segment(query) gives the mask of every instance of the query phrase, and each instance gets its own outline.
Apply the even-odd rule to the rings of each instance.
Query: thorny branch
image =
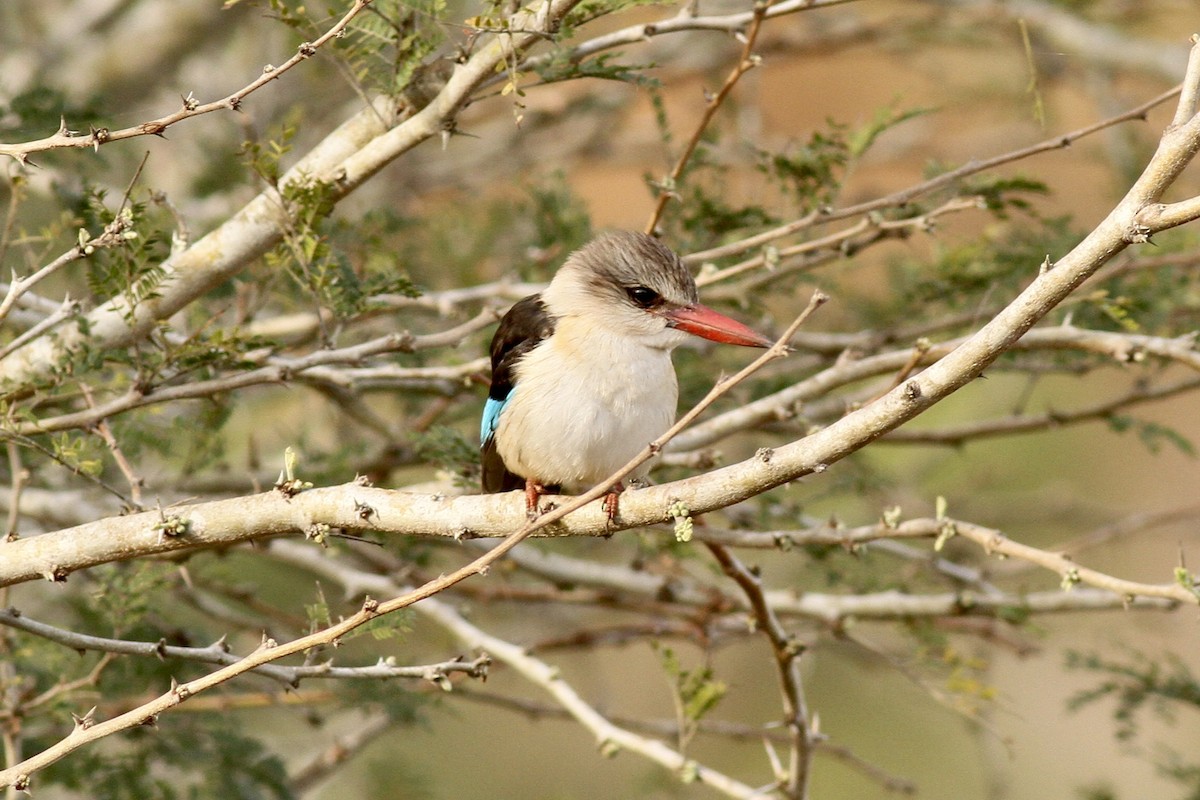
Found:
[[[11,787],[25,786],[29,773],[102,736],[138,724],[198,693],[250,670],[293,682],[321,670],[329,677],[399,677],[404,667],[280,667],[272,661],[305,648],[329,643],[380,614],[414,603],[475,648],[484,642],[593,732],[605,748],[618,745],[737,797],[762,794],[602,717],[546,662],[477,628],[433,596],[483,572],[507,553],[520,569],[572,586],[585,601],[709,611],[718,592],[710,582],[510,550],[529,535],[604,535],[614,530],[590,505],[606,486],[552,509],[533,525],[520,527],[520,512],[509,498],[406,497],[353,484],[281,498],[279,492],[108,520],[0,546],[13,563],[0,568],[0,584],[42,577],[55,582],[89,565],[154,553],[180,552],[323,527],[444,537],[507,536],[499,546],[447,576],[430,577],[420,589],[346,567],[297,543],[275,541],[269,551],[299,553],[343,579],[348,589],[392,596],[383,604],[367,599],[357,616],[281,647],[269,641],[243,660],[219,648],[177,648],[170,654],[226,667],[102,724],[86,714],[77,730],[50,750],[23,763],[6,736],[6,762],[27,771],[0,773]],[[840,529],[834,526],[786,531],[697,530],[746,597],[730,607],[751,614],[773,644],[788,712],[793,760],[779,782],[791,796],[803,796],[810,750],[819,746],[805,711],[797,669],[798,653],[780,619],[811,620],[834,628],[856,618],[999,617],[1015,609],[1038,613],[1100,608],[1166,608],[1198,602],[1194,576],[1181,567],[1171,584],[1138,583],[1079,566],[1071,557],[1021,544],[990,528],[944,518]],[[1200,217],[1200,199],[1160,203],[1163,191],[1195,152],[1200,73],[1195,49],[1173,124],[1144,179],[1095,242],[1047,268],[1023,298],[1002,310],[1000,323],[973,337],[844,361],[775,394],[698,426],[673,440],[676,447],[794,415],[807,400],[864,377],[901,374],[896,387],[876,403],[862,403],[823,431],[715,474],[628,494],[618,527],[665,521],[670,507],[717,508],[823,469],[952,392],[1007,349],[1070,348],[1128,363],[1150,356],[1200,368],[1193,340],[1076,330],[1068,325],[1023,333],[1123,246]],[[361,390],[374,381],[461,380],[483,365],[476,360],[455,369],[344,367],[365,358],[425,346],[450,346],[491,320],[489,312],[435,341],[404,335],[375,339],[364,345],[291,357],[254,353],[255,369],[198,383],[168,385],[90,405],[85,411],[21,423],[20,434],[96,426],[126,410],[267,382],[294,380]],[[728,547],[784,547],[811,544],[878,549],[902,558],[925,559],[955,590],[925,594],[889,591],[848,596],[766,589]],[[1138,118],[1170,93],[1123,115],[1013,153],[963,167],[897,194],[843,209],[825,210],[762,235],[689,257],[692,262],[744,252],[828,221],[902,204],[975,172],[1061,146],[1121,120]],[[1012,592],[999,589],[989,571],[959,566],[895,539],[925,537],[941,542],[958,535],[988,553],[1010,556],[1059,575],[1062,591]],[[1195,379],[1152,388],[1140,387],[1104,405],[938,433],[961,438],[1100,415],[1143,399],[1195,387]],[[959,198],[921,217],[878,224],[866,218],[846,229],[779,251],[799,259],[855,241],[854,237],[917,228],[931,216],[970,207],[973,198]],[[781,352],[818,301],[814,302],[760,362],[717,386],[706,399],[613,479],[651,457],[717,397]],[[431,308],[439,312],[503,292],[512,299],[530,292],[524,285],[471,287],[413,301],[396,300],[393,305]],[[40,633],[67,646],[162,656],[162,644],[96,638],[54,628]],[[739,69],[744,72],[761,19],[805,7],[835,4],[791,1],[758,7],[741,24],[752,23]],[[33,285],[63,266],[55,261],[23,282],[15,278],[0,308],[0,319],[22,305]],[[72,314],[64,304],[0,352],[0,358],[49,332]],[[9,528],[15,532],[25,482],[10,438],[13,473]],[[703,283],[747,275],[767,260],[759,254],[720,272],[701,275]],[[642,36],[706,26],[686,13],[677,25],[637,26]],[[814,335],[813,350],[835,351],[855,335]],[[355,181],[371,171],[372,157],[348,158]],[[548,602],[566,594],[558,589],[524,594],[527,602]],[[321,317],[301,314],[294,328],[309,336]],[[0,613],[0,623],[38,625],[10,611]],[[96,131],[67,146],[99,145]],[[732,16],[719,19],[719,29],[730,30]],[[691,148],[706,126],[711,112],[694,134]],[[896,440],[915,436],[902,430],[889,434]],[[443,107],[442,126],[454,119]],[[95,670],[76,684],[95,681]]]
[[[170,645],[163,641],[151,642],[135,641],[94,636],[63,629],[30,618],[12,607],[0,610],[0,624],[47,640],[79,652],[91,651],[120,655],[130,655],[162,659],[171,659],[224,666],[237,663],[241,657],[233,653],[223,639],[205,647]],[[397,666],[392,659],[381,659],[377,664],[355,667],[335,666],[332,661],[302,666],[259,665],[252,672],[269,677],[287,687],[296,688],[302,680],[311,678],[371,680],[401,678],[425,680],[448,689],[449,675],[461,673],[473,678],[486,678],[489,660],[485,654],[469,660],[458,659],[423,665]]]
[[[762,24],[773,0],[756,0],[751,21],[745,34],[743,47],[737,62],[718,91],[707,98],[701,118],[671,171],[658,188],[658,194],[654,208],[645,227],[645,233],[653,234],[668,203],[677,196],[676,191],[678,184],[705,132],[716,113],[743,75],[759,64],[759,59],[753,52]]]
[[[355,0],[351,8],[325,34],[310,42],[305,42],[298,46],[296,53],[278,67],[271,65],[264,66],[262,75],[228,96],[218,100],[201,104],[189,93],[183,100],[182,107],[176,111],[131,127],[114,130],[96,127],[86,134],[69,131],[65,119],[56,134],[41,139],[17,144],[0,144],[0,156],[9,156],[23,163],[28,163],[30,154],[64,148],[98,148],[103,144],[146,135],[162,135],[170,126],[187,119],[220,110],[239,110],[245,98],[267,84],[277,79],[298,64],[310,58],[326,43],[341,36],[351,21],[370,4],[371,0]]]
[[[14,306],[26,292],[39,283],[74,261],[84,258],[100,248],[114,247],[124,241],[132,232],[128,230],[132,219],[127,215],[119,215],[107,225],[102,233],[94,237],[89,236],[86,231],[81,229],[78,243],[70,249],[26,278],[19,278],[14,274],[4,298],[0,303],[0,324],[6,319]],[[59,313],[65,314],[77,306],[65,299]],[[0,357],[22,346],[15,341],[7,345]],[[36,335],[41,335],[59,320],[40,325]],[[21,338],[26,341],[36,338],[31,331]]]
[[[903,207],[914,200],[940,189],[951,186],[965,178],[1039,154],[1069,147],[1080,139],[1127,121],[1145,119],[1149,111],[1179,96],[1181,90],[1177,87],[1126,111],[1067,133],[1054,136],[1032,145],[1003,153],[986,159],[974,160],[922,182],[885,196],[841,208],[818,208],[803,217],[768,231],[704,251],[687,254],[685,263],[696,264],[746,252],[815,226],[892,207]]]
[[[120,395],[82,410],[13,425],[10,432],[0,432],[0,439],[9,434],[26,435],[90,427],[106,419],[134,409],[181,400],[210,397],[216,394],[253,386],[308,379],[347,384],[357,381],[360,374],[350,370],[331,368],[345,364],[356,364],[370,357],[390,353],[413,353],[428,349],[454,347],[466,337],[492,322],[495,315],[486,311],[473,319],[447,330],[431,334],[391,333],[362,343],[341,348],[314,351],[306,355],[291,357],[266,353],[252,354],[245,360],[264,362],[264,366],[204,380],[193,380],[172,385],[168,380],[162,385],[136,385]],[[461,369],[437,368],[379,368],[362,374],[363,379],[388,380],[392,386],[446,379],[477,371],[482,362],[474,362]]]
[[[529,654],[526,649],[487,632],[469,622],[448,604],[434,597],[415,606],[415,611],[433,620],[460,639],[468,648],[485,650],[498,662],[510,666],[527,680],[547,692],[557,704],[592,733],[602,753],[611,757],[623,750],[634,752],[674,772],[686,781],[706,784],[731,797],[740,798],[762,797],[761,793],[721,773],[691,760],[659,741],[643,737],[626,728],[620,727],[596,710],[563,678],[559,669]],[[353,594],[364,592],[389,593],[400,590],[389,576],[357,571],[332,559],[312,557],[312,548],[300,548],[289,542],[278,542],[272,547],[293,563],[303,563],[322,574],[335,579]]]
[[[383,602],[367,599],[357,613],[336,624],[282,645],[266,637],[256,651],[210,674],[178,686],[153,700],[104,722],[77,726],[70,735],[38,754],[0,771],[0,786],[28,787],[32,773],[57,761],[82,746],[115,733],[140,725],[196,695],[254,669],[290,655],[335,642],[350,632],[376,618],[428,599],[467,578],[481,574],[523,540],[606,494],[609,486],[620,480],[661,450],[662,446],[720,397],[746,379],[769,361],[786,355],[788,339],[827,298],[816,292],[809,304],[778,341],[761,356],[734,376],[721,381],[691,411],[614,475],[590,491],[541,514],[505,537],[492,549],[465,566]],[[190,524],[174,517],[170,535],[162,536],[166,519],[156,527],[160,541],[169,540],[188,530]],[[373,511],[366,519],[377,516]],[[288,492],[288,500],[295,494]]]
[[[916,794],[917,786],[912,782],[892,774],[858,756],[846,747],[835,745],[827,740],[819,740],[813,743],[820,753],[831,757],[853,768],[887,791],[908,795]],[[464,688],[457,692],[457,697],[479,703],[512,711],[533,719],[546,718],[570,718],[570,713],[558,706]],[[719,720],[700,719],[696,724],[698,732],[717,737],[725,737],[733,740],[759,742],[764,741],[786,743],[786,736],[784,732],[759,726]],[[679,723],[677,719],[655,720],[610,714],[609,719],[615,724],[627,729],[664,738],[679,738]]]
[[[782,794],[789,798],[805,798],[807,794],[815,731],[811,729],[800,670],[800,658],[804,648],[783,626],[769,604],[759,576],[746,566],[727,548],[719,544],[707,543],[709,549],[726,574],[736,582],[748,599],[758,628],[765,634],[770,641],[779,678],[785,714],[783,721],[789,731],[790,761],[786,772],[777,776]]]

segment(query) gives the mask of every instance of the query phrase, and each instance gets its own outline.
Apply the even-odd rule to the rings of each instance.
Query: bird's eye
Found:
[[[632,302],[640,308],[647,309],[659,304],[663,301],[659,293],[647,287],[641,286],[634,286],[626,289],[628,295]]]

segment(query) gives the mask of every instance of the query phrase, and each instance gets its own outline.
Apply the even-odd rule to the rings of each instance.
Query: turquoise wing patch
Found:
[[[500,415],[511,396],[511,391],[508,396],[502,400],[488,397],[485,403],[481,419],[480,436],[481,445],[485,444],[491,439],[498,424]]]

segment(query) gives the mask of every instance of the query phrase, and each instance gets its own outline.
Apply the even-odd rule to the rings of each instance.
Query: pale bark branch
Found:
[[[616,725],[590,705],[562,676],[558,668],[529,654],[525,648],[491,634],[467,621],[447,603],[431,596],[413,607],[417,613],[430,619],[454,635],[469,649],[487,652],[493,659],[512,668],[526,680],[545,691],[568,713],[594,736],[601,753],[612,756],[623,750],[634,752],[672,771],[681,777],[705,784],[731,797],[746,798],[762,798],[762,793],[719,772],[700,765],[659,741],[641,736]],[[288,542],[276,542],[272,549],[283,553],[290,563],[302,564],[322,575],[336,580],[352,594],[368,591],[376,593],[395,593],[402,590],[390,577],[355,570],[318,554],[315,559],[311,548],[301,549]]]
[[[711,445],[732,434],[764,424],[794,418],[807,403],[826,396],[835,389],[870,378],[892,374],[908,366],[913,356],[913,347],[862,357],[840,359],[831,366],[797,382],[786,388],[748,403],[698,424],[683,433],[667,448],[668,452],[686,452]],[[1170,338],[1128,333],[1080,329],[1069,325],[1058,325],[1029,330],[1007,348],[1011,351],[1069,350],[1102,355],[1117,364],[1134,364],[1151,357],[1173,361],[1200,371],[1200,352],[1195,349],[1196,340],[1193,334]],[[972,341],[975,337],[964,337],[931,344],[922,350],[915,366],[933,365]],[[848,347],[858,347],[854,338],[846,341]],[[841,343],[835,339],[830,344]]]
[[[644,229],[647,234],[654,234],[669,201],[678,198],[677,185],[710,123],[719,109],[743,75],[755,67],[760,61],[753,51],[762,24],[771,5],[771,0],[756,0],[750,21],[742,37],[743,46],[737,61],[718,91],[706,97],[701,116],[670,173],[656,186],[657,194],[654,207]]]
[[[816,734],[811,728],[799,662],[805,647],[785,629],[767,600],[761,579],[722,545],[709,543],[708,547],[726,574],[737,583],[747,598],[756,622],[756,628],[766,635],[772,647],[781,690],[785,726],[789,732],[790,758],[788,767],[784,773],[778,776],[780,792],[787,798],[806,798]]]
[[[994,419],[987,419],[923,429],[901,429],[890,433],[880,441],[895,444],[913,444],[959,446],[966,442],[988,438],[1051,429],[1083,422],[1115,418],[1118,412],[1139,404],[1177,396],[1200,388],[1200,375],[1158,386],[1136,385],[1128,391],[1113,398],[1071,409],[1058,409],[1037,413],[1025,413]]]
[[[554,0],[515,13],[507,22],[513,31],[528,31],[487,36],[464,64],[458,64],[442,89],[424,108],[390,128],[394,117],[389,101],[382,99],[353,116],[310,151],[281,178],[278,186],[258,195],[223,224],[162,264],[164,276],[154,295],[132,306],[125,298],[113,298],[87,315],[82,330],[65,331],[53,341],[42,338],[11,354],[0,365],[0,380],[19,382],[48,373],[61,360],[85,346],[100,349],[126,346],[147,336],[156,325],[245,268],[252,261],[280,242],[289,225],[288,214],[280,199],[287,187],[320,182],[328,189],[330,202],[339,201],[392,161],[428,139],[450,129],[456,115],[480,85],[517,54],[542,39],[579,0]]]
[[[358,344],[330,350],[317,350],[303,356],[280,356],[264,354],[258,357],[267,364],[258,368],[205,380],[197,380],[173,385],[132,387],[123,394],[78,411],[12,425],[11,432],[24,436],[93,426],[103,420],[136,409],[180,400],[208,398],[220,393],[267,384],[284,384],[310,376],[314,379],[347,385],[354,384],[356,372],[330,370],[331,365],[354,364],[374,356],[396,353],[414,353],[422,350],[452,347],[492,322],[495,316],[490,312],[484,312],[473,319],[445,331],[422,335],[405,332],[389,334]],[[389,381],[394,385],[409,381],[420,383],[462,377],[463,369],[443,368],[428,369],[379,368],[363,375],[364,380]],[[477,361],[469,363],[465,370],[467,375],[484,365]],[[0,431],[0,439],[9,432]],[[252,354],[248,360],[257,360]]]
[[[232,653],[224,638],[206,647],[192,647],[167,644],[163,641],[145,642],[94,636],[64,629],[31,619],[15,608],[0,609],[0,624],[50,641],[81,653],[87,651],[185,661],[226,666],[240,661],[242,657]],[[490,661],[484,654],[469,660],[456,659],[423,665],[399,666],[382,659],[376,664],[355,667],[335,666],[332,660],[321,663],[298,666],[285,666],[266,664],[256,667],[253,672],[273,679],[289,687],[297,687],[302,680],[311,678],[365,680],[416,679],[444,685],[450,675],[460,673],[475,678],[485,678]]]
[[[0,144],[0,156],[9,156],[23,163],[28,162],[30,154],[64,148],[98,148],[103,144],[146,135],[162,135],[170,126],[187,119],[220,110],[238,110],[245,98],[266,84],[277,79],[293,67],[313,56],[320,47],[340,36],[352,20],[369,4],[371,0],[354,0],[350,10],[324,34],[311,42],[305,42],[298,46],[296,53],[279,66],[265,65],[262,75],[223,99],[201,104],[189,95],[183,99],[182,109],[131,127],[114,130],[103,128],[93,129],[87,135],[68,130],[66,120],[55,134],[38,140],[17,144]]]
[[[626,27],[591,39],[569,49],[567,57],[570,62],[578,63],[593,55],[622,46],[643,42],[662,35],[699,30],[739,33],[754,20],[755,11],[739,12],[723,15],[697,15],[693,6],[686,6],[678,13],[668,18]],[[770,19],[807,10],[813,10],[856,2],[856,0],[787,0],[772,4],[764,11],[764,17]],[[525,60],[522,66],[527,69],[535,69],[550,62],[552,55],[535,55]]]
[[[332,774],[348,760],[376,741],[387,731],[399,723],[388,714],[375,714],[357,725],[350,731],[335,738],[334,742],[289,775],[288,784],[292,791],[301,796],[315,788]]]
[[[541,529],[547,528],[607,493],[612,484],[619,481],[659,451],[663,445],[706,408],[769,361],[786,355],[788,338],[826,298],[815,292],[809,304],[780,339],[755,361],[735,375],[722,380],[687,414],[610,478],[588,492],[540,514],[537,518],[512,527],[496,546],[464,566],[429,581],[414,589],[404,589],[399,596],[380,602],[368,598],[358,612],[330,626],[282,645],[265,637],[260,649],[214,672],[182,685],[173,685],[168,693],[99,724],[86,715],[70,735],[35,755],[0,771],[0,785],[28,789],[33,771],[45,768],[81,747],[118,732],[141,725],[199,693],[207,691],[260,666],[294,654],[336,642],[349,633],[375,619],[429,599],[468,578],[482,574],[517,545]],[[193,518],[167,514],[161,510],[151,528],[160,547],[193,531]],[[294,477],[289,466],[286,482],[282,474],[273,496],[286,503],[298,495],[303,480]],[[376,509],[356,499],[353,503],[353,515],[362,523],[378,515]],[[551,23],[545,17],[556,0],[548,0],[539,12],[519,12],[513,19],[537,18],[543,26]],[[304,530],[323,539],[331,526],[310,522]],[[62,580],[67,573],[59,565],[42,573],[50,581]],[[604,507],[605,526],[611,526],[613,519]],[[687,760],[680,767],[700,770]],[[718,773],[713,773],[712,781],[725,778]]]
[[[985,159],[975,160],[923,182],[883,197],[841,208],[820,208],[803,217],[771,230],[725,245],[689,254],[684,259],[686,263],[697,264],[749,251],[813,226],[891,207],[902,207],[910,202],[937,190],[951,186],[964,178],[1039,154],[1069,147],[1078,140],[1126,121],[1145,119],[1149,111],[1177,97],[1181,91],[1177,88],[1163,93],[1152,99],[1122,113],[1064,134],[1060,134],[1029,146],[1010,151]]]
[[[1182,225],[1200,218],[1200,197],[1195,197],[1185,200],[1167,204],[1152,204],[1139,212],[1137,220],[1140,225],[1150,230],[1155,231],[1163,230]]]

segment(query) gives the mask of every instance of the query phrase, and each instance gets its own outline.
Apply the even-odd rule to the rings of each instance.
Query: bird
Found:
[[[569,255],[543,292],[521,299],[502,318],[490,344],[491,380],[481,419],[482,488],[485,494],[524,489],[528,516],[535,519],[542,494],[588,490],[609,478],[674,423],[679,389],[670,354],[691,335],[718,342],[751,347],[769,347],[773,341],[747,326],[700,304],[696,282],[677,254],[651,235],[617,230],[601,235]],[[611,522],[616,517],[623,481],[609,487],[604,506]],[[648,461],[629,475],[632,480],[642,480],[651,466]]]

